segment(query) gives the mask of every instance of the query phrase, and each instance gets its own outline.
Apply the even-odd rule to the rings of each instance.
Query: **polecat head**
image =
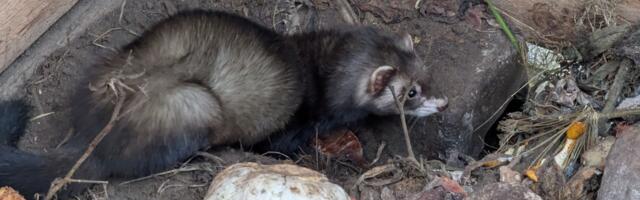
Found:
[[[423,67],[423,63],[415,53],[411,36],[407,34],[400,38],[380,31],[379,33],[383,40],[374,40],[373,43],[380,43],[375,53],[379,55],[369,55],[373,59],[367,64],[371,65],[364,75],[361,79],[358,91],[357,99],[361,105],[365,105],[372,113],[379,115],[400,114],[396,101],[404,102],[404,108],[405,114],[421,117],[427,116],[442,111],[447,108],[448,102],[448,98],[438,98],[428,97],[424,93],[417,77],[412,77],[415,70]]]
[[[368,80],[366,92],[369,96],[372,112],[379,114],[399,114],[398,103],[404,102],[404,110],[406,114],[421,117],[427,116],[442,111],[448,107],[448,98],[429,98],[424,94],[420,85],[416,80],[411,78],[406,74],[400,72],[394,67],[385,65],[377,68],[370,76]]]

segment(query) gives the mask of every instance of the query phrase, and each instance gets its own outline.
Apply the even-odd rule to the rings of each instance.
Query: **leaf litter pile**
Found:
[[[640,29],[636,26],[612,24],[593,30],[584,41],[574,46],[560,47],[551,45],[548,49],[531,43],[526,43],[522,53],[529,72],[528,92],[521,111],[508,113],[498,124],[499,147],[497,151],[470,165],[465,170],[463,179],[469,180],[492,173],[499,177],[500,182],[526,186],[543,199],[596,199],[601,184],[612,184],[600,182],[604,172],[607,156],[616,138],[632,124],[638,121],[640,114],[640,62]],[[626,165],[626,163],[612,163],[616,165]],[[635,158],[629,154],[628,159]],[[549,49],[560,49],[555,52]]]

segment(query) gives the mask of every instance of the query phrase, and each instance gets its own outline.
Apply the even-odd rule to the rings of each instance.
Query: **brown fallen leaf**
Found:
[[[363,153],[363,149],[361,144],[357,136],[351,131],[347,129],[343,129],[334,132],[324,137],[315,139],[313,142],[313,145],[318,152],[322,155],[330,158],[341,159],[346,159],[351,161],[360,166],[365,166],[367,162],[364,158]]]

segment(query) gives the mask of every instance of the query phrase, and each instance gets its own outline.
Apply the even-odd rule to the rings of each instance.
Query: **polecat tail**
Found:
[[[0,148],[0,186],[10,186],[16,190],[28,199],[36,199],[36,195],[44,196],[55,178],[62,178],[69,170],[76,161],[79,154],[75,153],[59,153],[43,156],[37,155],[22,151],[12,147],[2,145]],[[89,159],[82,165],[81,169],[77,171],[76,176],[80,176],[88,179],[101,177],[103,170],[95,169],[99,167],[94,160]],[[58,193],[59,197],[65,196],[81,190],[90,185],[73,183],[68,185],[65,190]]]
[[[0,145],[5,145],[14,146],[18,140],[24,133],[25,129],[28,119],[28,115],[30,108],[24,101],[20,100],[10,100],[8,101],[0,102]]]
[[[9,101],[0,102],[0,186],[10,186],[22,194],[29,199],[35,199],[34,194],[38,193],[43,196],[49,188],[51,183],[55,178],[64,176],[66,172],[70,169],[79,155],[77,152],[59,152],[42,156],[37,155],[22,151],[16,148],[16,144],[19,138],[24,134],[26,125],[28,121],[29,112],[31,108],[22,100],[11,100]],[[95,177],[100,174],[102,170],[96,170],[97,166],[95,160],[89,159],[78,172],[84,177]],[[78,190],[84,187],[80,185],[71,185],[66,191]]]

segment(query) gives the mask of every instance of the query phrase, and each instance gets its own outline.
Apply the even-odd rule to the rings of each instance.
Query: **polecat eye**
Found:
[[[408,96],[409,98],[413,98],[417,93],[416,89],[414,88],[413,88],[409,91]]]

